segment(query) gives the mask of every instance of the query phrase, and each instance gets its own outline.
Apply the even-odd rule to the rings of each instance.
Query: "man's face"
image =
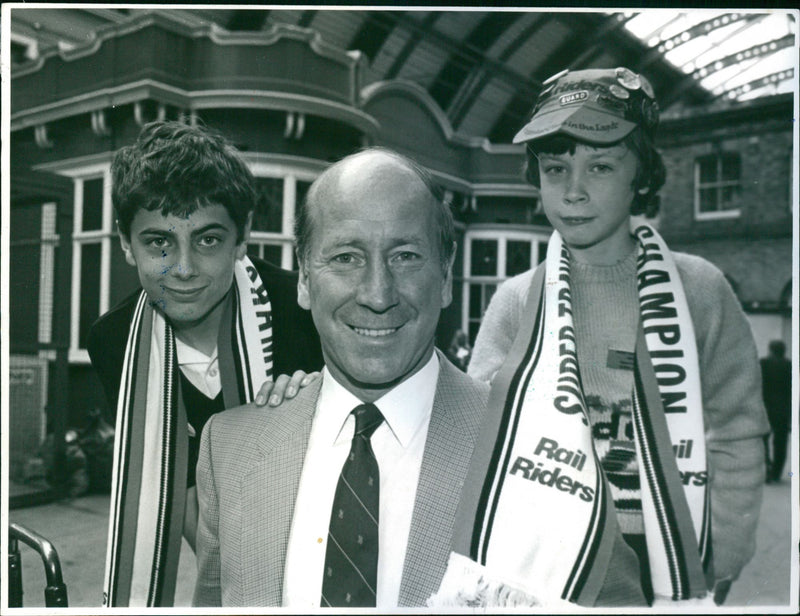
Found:
[[[637,156],[623,144],[610,147],[596,147],[578,144],[574,154],[543,154],[538,155],[541,183],[541,199],[546,216],[570,248],[585,261],[598,264],[613,263],[625,257],[630,249],[629,213],[634,196],[633,184],[637,169]]]
[[[121,236],[121,243],[127,262],[137,268],[140,281],[150,300],[166,317],[177,331],[204,325],[221,314],[222,302],[232,285],[235,261],[244,257],[247,241],[237,242],[236,224],[222,205],[203,206],[188,216],[163,215],[161,211],[138,210],[130,225],[130,237]]]
[[[370,153],[359,156],[345,164],[339,176],[329,181],[312,204],[313,230],[308,252],[301,266],[298,293],[299,304],[310,311],[319,332],[327,368],[341,384],[364,401],[372,401],[419,370],[431,356],[440,310],[451,302],[452,264],[443,265],[439,252],[438,228],[426,188],[416,175],[385,154]]]

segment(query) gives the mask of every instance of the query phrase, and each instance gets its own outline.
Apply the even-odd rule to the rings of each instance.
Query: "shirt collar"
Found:
[[[439,360],[435,351],[423,368],[385,394],[374,402],[383,415],[386,423],[394,436],[403,447],[407,446],[423,421],[427,419],[431,412],[439,373]],[[323,371],[323,380],[320,393],[318,410],[315,421],[323,422],[324,433],[330,434],[334,442],[343,439],[349,439],[353,436],[342,432],[351,411],[363,402],[342,386],[325,367]]]
[[[200,351],[184,343],[177,337],[177,336],[174,337],[176,348],[176,352],[179,365],[198,364],[210,364],[217,358],[218,352],[216,346],[210,357]]]

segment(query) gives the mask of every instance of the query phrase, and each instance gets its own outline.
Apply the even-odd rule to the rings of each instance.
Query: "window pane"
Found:
[[[717,189],[713,188],[699,189],[699,212],[712,212],[717,210],[716,195]]]
[[[297,212],[301,205],[304,203],[306,195],[311,184],[311,182],[296,180],[296,204],[295,211]]]
[[[497,265],[498,241],[493,239],[487,240],[472,240],[471,269],[471,275],[476,276],[480,275],[491,276],[498,276]]]
[[[476,337],[478,333],[480,325],[480,322],[476,321],[469,321],[469,333],[470,345],[474,345]]]
[[[101,248],[100,244],[85,244],[75,248],[81,251],[80,306],[79,321],[79,348],[86,348],[86,342],[89,329],[99,315],[100,265]]]
[[[528,241],[516,241],[508,240],[507,245],[506,276],[510,277],[530,269],[531,259],[531,243]]]
[[[740,177],[740,159],[738,155],[734,154],[723,155],[721,162],[722,164],[722,179],[725,181],[738,181]]]
[[[483,287],[483,299],[482,304],[481,319],[485,312],[494,293],[496,291],[497,285],[493,284],[484,284]]]
[[[472,319],[480,319],[482,316],[482,285],[476,284],[469,284],[469,317]]]
[[[10,251],[9,277],[10,281],[8,291],[10,329],[12,333],[10,337],[11,352],[33,352],[37,349],[39,321],[40,245],[31,243],[17,245],[11,244]]]
[[[112,238],[111,257],[111,274],[109,289],[109,307],[113,307],[125,298],[140,286],[137,269],[126,262],[122,251],[116,238]],[[99,269],[99,261],[96,265]]]
[[[721,189],[721,200],[720,209],[735,209],[739,190],[739,186],[726,186]]]
[[[538,245],[537,258],[537,264],[542,263],[546,259],[548,244],[548,242],[544,241],[540,241]]]
[[[276,266],[281,267],[282,245],[266,244],[262,245],[263,251],[263,259],[271,263]]]
[[[259,231],[282,232],[283,188],[285,181],[281,178],[256,178],[256,187],[257,195],[252,230]]]
[[[699,168],[699,179],[701,183],[709,183],[717,181],[717,160],[716,156],[705,156],[697,159],[697,163]]]
[[[89,179],[83,181],[83,201],[82,224],[82,230],[86,231],[93,230],[100,230],[102,226],[103,186],[103,177],[99,178]]]

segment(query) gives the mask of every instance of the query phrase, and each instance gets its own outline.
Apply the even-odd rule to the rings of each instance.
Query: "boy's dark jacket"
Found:
[[[322,369],[323,362],[318,335],[309,312],[297,305],[297,273],[284,270],[256,257],[250,256],[269,295],[272,311],[273,343],[273,375],[290,374],[299,369],[309,372]],[[98,319],[90,329],[87,346],[91,361],[100,379],[111,409],[115,413],[126,344],[128,338],[131,319],[140,290],[139,289]]]

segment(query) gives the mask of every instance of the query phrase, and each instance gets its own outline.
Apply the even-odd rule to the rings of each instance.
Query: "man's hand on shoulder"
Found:
[[[262,386],[258,394],[255,399],[256,406],[265,406],[269,401],[269,406],[274,407],[278,406],[286,399],[294,398],[300,389],[306,387],[317,379],[321,375],[318,371],[307,373],[301,370],[297,370],[291,377],[287,375],[283,374],[279,376],[273,381],[266,381]]]

